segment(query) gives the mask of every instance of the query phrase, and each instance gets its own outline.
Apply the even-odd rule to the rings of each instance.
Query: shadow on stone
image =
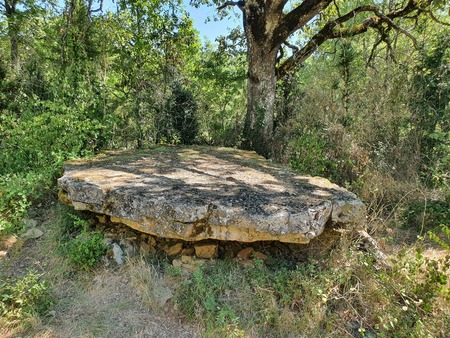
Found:
[[[365,206],[355,195],[323,178],[298,175],[287,168],[275,165],[252,152],[223,148],[199,147],[173,147],[167,146],[140,151],[107,152],[91,160],[69,162],[65,165],[63,177],[58,180],[60,199],[78,210],[88,210],[101,215],[107,215],[113,223],[122,223],[142,232],[162,237],[192,241],[199,241],[208,239],[245,242],[266,241],[277,241],[289,243],[306,243],[323,233],[325,227],[343,226],[347,228],[356,228],[364,222],[366,213]]]

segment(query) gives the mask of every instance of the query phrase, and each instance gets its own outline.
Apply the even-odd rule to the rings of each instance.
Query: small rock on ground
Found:
[[[35,239],[37,239],[43,236],[44,234],[45,233],[41,230],[37,228],[34,227],[29,229],[20,237],[24,240]]]
[[[123,265],[124,261],[123,262],[123,257],[124,253],[120,246],[116,243],[113,243],[113,253],[114,259],[118,265]]]

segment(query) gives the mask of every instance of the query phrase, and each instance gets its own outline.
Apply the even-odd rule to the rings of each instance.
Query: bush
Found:
[[[39,173],[33,172],[16,174],[0,175],[0,233],[7,232],[20,231],[22,218],[26,216],[27,208],[31,205],[33,201],[41,197],[50,189],[52,173],[44,171]]]
[[[19,231],[22,218],[26,215],[27,209],[36,199],[42,196],[53,186],[54,180],[60,171],[63,163],[67,159],[79,156],[86,156],[92,153],[96,147],[103,131],[103,127],[98,119],[92,117],[89,111],[89,106],[84,100],[83,96],[77,97],[79,105],[72,101],[66,102],[61,98],[56,98],[51,102],[41,100],[36,96],[28,96],[24,94],[17,109],[21,114],[6,110],[0,112],[0,232],[6,231],[10,232]]]
[[[23,278],[8,280],[0,278],[0,316],[8,322],[24,319],[32,316],[35,314],[41,314],[48,310],[52,303],[50,299],[49,287],[46,281],[40,281],[41,276],[35,272],[29,271]]]
[[[0,117],[0,122],[6,126],[0,142],[0,174],[36,171],[50,171],[55,172],[59,171],[63,162],[69,158],[81,155],[88,155],[92,153],[100,136],[102,129],[99,121],[90,118],[82,112],[81,113],[74,108],[65,107],[61,102],[46,103],[42,102],[35,102],[36,107],[23,107],[33,112],[26,113],[20,118],[13,118],[6,115]],[[42,110],[38,115],[36,111]]]
[[[431,200],[426,202],[418,201],[408,205],[404,213],[404,226],[409,228],[418,229],[424,228],[425,229],[436,230],[443,225],[450,225],[450,212],[449,203],[446,201],[435,201]]]
[[[87,270],[96,265],[101,256],[105,253],[106,247],[103,242],[103,235],[98,231],[93,231],[88,229],[88,222],[74,215],[69,215],[69,219],[65,226],[65,232],[61,246],[62,251],[72,265],[79,267],[80,269]]]
[[[316,305],[321,303],[322,295],[321,291],[326,282],[325,274],[317,265],[311,264],[300,266],[293,270],[289,269],[285,262],[280,261],[277,265],[270,268],[260,261],[256,261],[255,267],[244,267],[231,261],[218,261],[212,266],[206,266],[196,271],[191,277],[186,280],[178,290],[175,298],[178,305],[189,319],[201,322],[213,335],[230,336],[244,336],[245,332],[263,336],[280,336],[305,332],[305,326],[312,325],[312,321],[317,320]],[[302,312],[302,316],[285,318],[286,312],[292,310]]]
[[[295,336],[333,337],[343,335],[375,337],[420,337],[439,336],[440,332],[448,332],[450,315],[448,304],[450,292],[447,287],[450,264],[450,255],[436,260],[425,257],[419,244],[415,252],[402,251],[393,262],[392,270],[379,265],[372,254],[358,250],[353,246],[338,251],[319,262],[313,259],[306,263],[300,263],[293,267],[287,261],[279,260],[266,265],[258,260],[254,266],[243,267],[233,261],[217,261],[211,266],[206,265],[187,278],[183,277],[183,283],[176,293],[175,302],[189,320],[202,323],[210,335],[227,337],[234,336],[255,336],[272,337]]]
[[[337,164],[328,158],[327,152],[329,145],[320,133],[316,132],[310,132],[295,137],[290,146],[292,148],[290,162],[292,168],[296,171],[314,176],[322,176],[329,177],[334,176]]]

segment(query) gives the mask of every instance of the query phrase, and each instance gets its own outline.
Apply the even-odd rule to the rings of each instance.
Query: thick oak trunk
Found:
[[[399,18],[407,16],[417,10],[419,14],[427,12],[437,21],[429,8],[435,0],[408,0],[405,7],[384,13],[381,7],[375,4],[358,6],[341,16],[337,7],[338,17],[325,22],[321,19],[313,20],[322,12],[333,3],[338,6],[333,0],[301,0],[298,5],[289,4],[290,9],[285,8],[288,0],[229,0],[217,9],[222,9],[228,6],[237,6],[243,11],[243,20],[248,49],[247,53],[248,65],[248,94],[247,113],[244,128],[243,142],[242,146],[247,149],[254,150],[267,157],[271,156],[271,147],[274,130],[274,116],[276,85],[277,76],[281,78],[308,58],[327,40],[350,37],[364,33],[370,28],[376,29],[383,37],[386,33],[386,27],[406,35],[415,42],[414,37],[406,30],[398,26],[393,20]],[[321,28],[305,42],[302,48],[293,48],[295,52],[276,69],[277,53],[282,43],[289,46],[287,40],[292,34],[306,26],[312,28],[318,23]],[[382,41],[388,43],[387,39],[379,40],[378,44]]]
[[[270,155],[270,147],[273,130],[273,121],[275,101],[276,83],[275,63],[276,53],[267,55],[267,49],[256,46],[249,46],[248,57],[249,68],[248,81],[248,94],[247,113],[244,128],[244,147],[248,149],[254,150],[260,154],[267,157]]]
[[[243,137],[243,148],[253,150],[266,157],[270,156],[271,145],[274,123],[274,116],[275,98],[277,77],[276,76],[276,59],[279,46],[273,45],[273,39],[271,39],[273,32],[273,27],[276,27],[277,15],[268,15],[269,12],[267,7],[271,3],[255,0],[247,0],[246,5],[244,19],[244,24],[247,43],[248,76],[247,109],[247,113],[245,121]]]

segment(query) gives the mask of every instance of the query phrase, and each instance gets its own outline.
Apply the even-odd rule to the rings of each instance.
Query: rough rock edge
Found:
[[[289,243],[306,244],[312,239],[318,236],[324,231],[326,224],[341,224],[357,228],[361,225],[353,222],[359,218],[354,215],[360,215],[365,212],[365,206],[359,200],[347,201],[339,200],[327,201],[317,207],[307,209],[309,227],[303,232],[290,232],[283,234],[267,231],[258,231],[253,227],[242,227],[227,224],[217,225],[211,224],[210,220],[214,218],[213,212],[209,211],[202,218],[189,222],[178,222],[175,219],[173,228],[159,223],[161,222],[147,218],[139,220],[135,220],[124,217],[113,216],[113,213],[106,213],[102,205],[92,204],[71,200],[63,190],[59,191],[59,199],[65,203],[71,205],[77,210],[87,210],[98,214],[110,216],[111,223],[121,223],[141,232],[161,237],[193,241],[198,241],[207,239],[226,240],[230,240],[244,242],[251,242],[271,240]],[[304,219],[305,215],[297,215],[288,215],[289,218],[294,218]]]
[[[326,201],[296,213],[291,213],[284,211],[269,215],[249,215],[243,212],[235,212],[232,208],[213,202],[200,206],[172,204],[170,200],[144,199],[139,200],[140,196],[115,193],[113,200],[108,190],[104,191],[100,186],[81,180],[65,175],[57,181],[60,187],[59,199],[79,210],[88,210],[101,215],[108,215],[113,223],[122,223],[136,230],[161,237],[193,241],[198,241],[206,239],[229,240],[245,242],[272,240],[290,243],[307,243],[322,233],[327,225],[341,224],[349,228],[357,229],[363,222],[366,210],[364,204],[354,195],[322,178],[311,178],[311,181],[320,182],[326,181],[326,185],[332,185],[334,189],[344,192],[344,196]],[[126,215],[123,208],[117,206],[132,202],[134,209],[128,210]],[[144,211],[137,207],[151,203],[152,207]],[[64,169],[70,173],[73,169],[70,164]]]

